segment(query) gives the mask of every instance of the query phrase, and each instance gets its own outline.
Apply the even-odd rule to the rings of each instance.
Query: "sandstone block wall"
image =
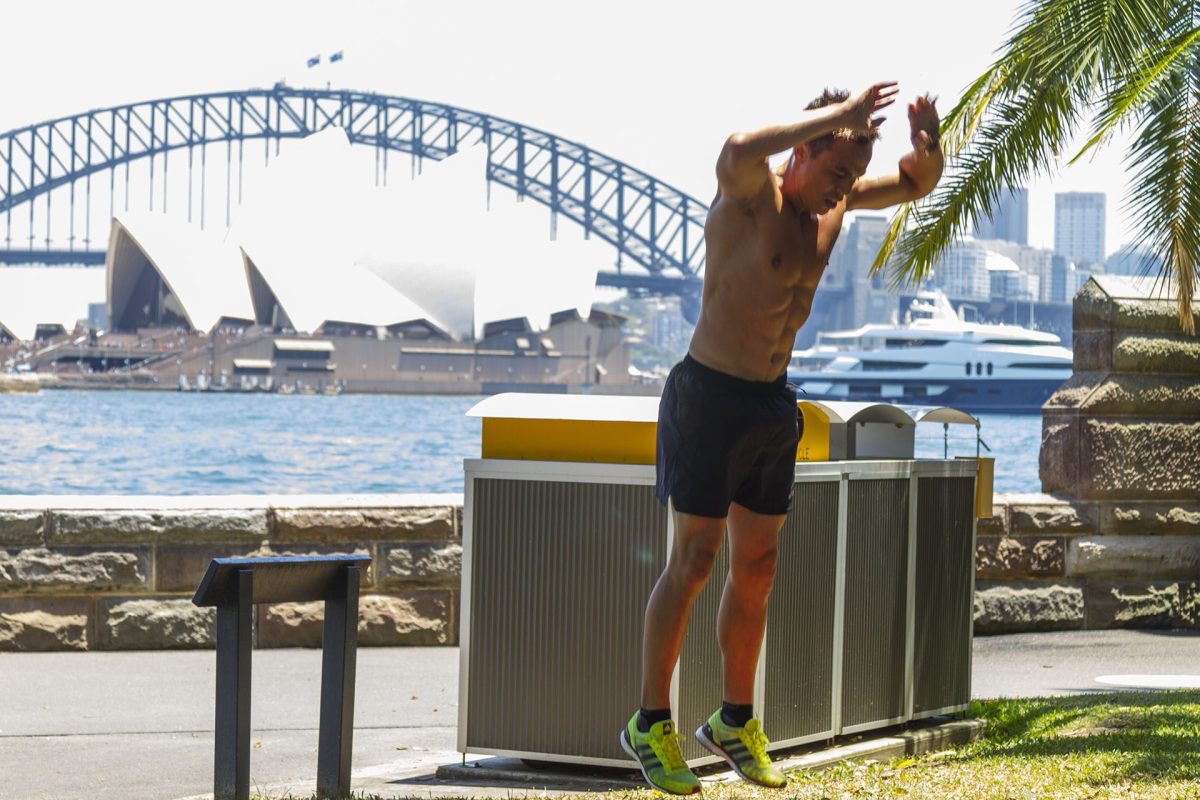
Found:
[[[1004,628],[1025,615],[1038,627],[1106,627],[1117,625],[1196,628],[1200,609],[1200,407],[1200,338],[1181,334],[1172,287],[1157,285],[1155,280],[1102,276],[1090,280],[1073,301],[1074,375],[1045,403],[1039,465],[1043,491],[1052,493],[1057,522],[1046,521],[1047,547],[1061,551],[1061,570],[1052,590],[1043,575],[994,575],[1000,579],[1024,578],[1035,584],[984,584],[982,564],[976,610],[983,627]],[[1025,535],[1029,521],[1010,502],[1007,522],[1009,537]],[[1200,301],[1193,304],[1194,319],[1200,324]],[[987,610],[1007,612],[1008,622]]]
[[[394,495],[374,496],[172,498],[168,497],[0,497],[0,650],[110,650],[213,647],[215,610],[195,608],[190,599],[213,557],[366,553],[374,559],[361,587],[359,641],[363,645],[457,645],[461,548],[461,495]],[[258,606],[254,636],[258,647],[319,646],[322,627],[322,603]]]
[[[1039,465],[1043,491],[1069,498],[1092,501],[1137,500],[1151,502],[1200,500],[1200,337],[1181,334],[1175,303],[1149,280],[1105,276],[1091,279],[1075,298],[1073,314],[1074,340],[1074,374],[1043,406],[1043,434]],[[1192,306],[1200,328],[1200,300]]]
[[[0,651],[202,648],[214,646],[215,610],[194,607],[190,600],[212,557],[363,552],[374,558],[361,587],[359,635],[360,645],[457,645],[459,634],[462,518],[461,495],[421,496],[279,498],[209,498],[206,507],[190,508],[182,498],[0,498]],[[995,496],[994,517],[979,521],[977,532],[975,631],[980,634],[1044,630],[1123,627],[1200,628],[1200,501],[1074,501],[1043,494]],[[320,646],[322,631],[321,603],[259,605],[254,632],[257,647]]]
[[[1066,500],[1046,494],[997,495],[992,519],[980,520],[977,530],[975,628],[977,634],[1093,628],[1138,627],[1200,629],[1200,502],[1174,501],[1151,503],[1117,501],[1107,502]]]

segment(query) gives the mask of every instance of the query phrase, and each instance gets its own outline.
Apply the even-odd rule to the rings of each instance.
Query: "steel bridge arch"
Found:
[[[703,227],[708,205],[645,172],[580,143],[506,119],[450,105],[402,97],[344,90],[299,89],[280,84],[273,88],[201,94],[147,101],[90,111],[0,133],[0,214],[4,214],[60,187],[133,161],[186,148],[190,154],[211,144],[258,139],[302,138],[331,126],[343,127],[353,143],[411,154],[415,161],[425,158],[440,160],[477,141],[487,145],[487,179],[550,207],[552,231],[559,213],[615,246],[619,253],[649,272],[648,283],[677,282],[695,291],[705,263]],[[636,286],[638,275],[628,276]]]

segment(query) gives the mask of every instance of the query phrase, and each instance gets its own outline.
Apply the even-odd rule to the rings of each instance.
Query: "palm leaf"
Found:
[[[1200,26],[1193,26],[1170,38],[1156,51],[1149,53],[1142,66],[1134,69],[1126,82],[1120,84],[1109,94],[1097,119],[1093,136],[1068,163],[1074,164],[1088,152],[1107,139],[1114,129],[1126,122],[1145,106],[1159,88],[1159,84],[1172,74],[1172,69],[1179,61],[1194,57],[1194,52],[1200,43]]]
[[[1069,89],[1059,81],[1047,81],[1027,95],[993,105],[991,118],[980,127],[973,143],[959,157],[959,168],[937,188],[929,203],[919,203],[902,212],[911,216],[914,225],[894,247],[891,283],[918,282],[926,277],[944,250],[964,232],[968,222],[978,225],[983,215],[990,212],[997,199],[1007,186],[1017,185],[1036,173],[1048,171],[1067,142],[1078,117],[1077,104]]]
[[[1152,246],[1163,265],[1160,280],[1173,280],[1176,286],[1179,320],[1184,332],[1195,334],[1194,316],[1191,309],[1198,277],[1197,255],[1200,251],[1200,84],[1200,54],[1193,53],[1190,58],[1177,60],[1170,72],[1158,85],[1145,107],[1145,121],[1126,159],[1136,172],[1127,194],[1131,209],[1142,225],[1138,244]]]
[[[959,155],[963,147],[970,139],[984,117],[992,99],[1005,82],[1004,64],[997,62],[970,86],[952,110],[942,119],[939,138],[942,149],[947,158],[953,158]],[[870,270],[872,275],[884,267],[907,228],[915,207],[915,203],[902,203],[892,218],[883,241]],[[895,289],[908,279],[908,272],[894,269],[888,283]],[[919,277],[911,280],[917,282]]]
[[[1114,128],[1144,119],[1144,135],[1153,139],[1130,152],[1130,161],[1143,170],[1131,192],[1132,204],[1145,219],[1142,240],[1156,246],[1167,274],[1177,279],[1182,321],[1195,288],[1200,221],[1200,110],[1195,82],[1200,76],[1200,60],[1194,55],[1200,39],[1195,32],[1197,4],[1171,0],[1032,0],[1023,7],[1001,57],[966,90],[941,126],[949,170],[935,194],[898,209],[871,271],[889,267],[893,286],[924,279],[948,247],[963,234],[968,223],[992,214],[1006,186],[1020,185],[1036,174],[1051,172],[1075,129],[1101,98],[1104,104],[1090,140],[1075,158],[1103,143]],[[1193,320],[1189,310],[1184,325],[1190,329]]]

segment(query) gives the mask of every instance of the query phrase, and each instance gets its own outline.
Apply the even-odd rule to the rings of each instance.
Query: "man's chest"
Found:
[[[760,215],[754,225],[751,263],[746,265],[754,270],[764,282],[790,286],[818,283],[828,261],[837,236],[837,229],[830,231],[830,220],[809,215],[799,215],[786,206],[778,212]]]

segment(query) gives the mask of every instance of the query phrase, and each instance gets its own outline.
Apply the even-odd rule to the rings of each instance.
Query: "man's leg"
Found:
[[[713,753],[725,759],[743,778],[764,786],[780,788],[786,785],[786,777],[771,762],[766,752],[769,743],[757,718],[752,717],[755,675],[765,628],[767,604],[776,569],[778,536],[786,516],[757,514],[734,502],[729,512],[730,567],[718,615],[718,637],[723,657],[723,705],[696,732],[696,739]]]
[[[725,520],[682,513],[673,510],[676,533],[666,566],[659,578],[648,602],[644,627],[642,709],[635,713],[621,733],[621,747],[637,761],[647,781],[662,791],[674,794],[694,794],[700,791],[700,782],[686,764],[679,747],[679,736],[670,717],[670,682],[680,651],[693,604],[708,578],[724,537]]]
[[[724,588],[718,615],[718,638],[723,658],[723,700],[728,703],[748,705],[753,703],[753,686],[766,623],[767,603],[776,572],[778,537],[787,515],[764,515],[753,512],[734,502],[729,511],[730,568]]]
[[[671,677],[680,653],[694,601],[708,580],[717,554],[723,542],[726,519],[698,516],[674,510],[675,536],[666,567],[656,583],[647,605],[644,625],[642,687],[641,703],[644,710],[669,708]]]

